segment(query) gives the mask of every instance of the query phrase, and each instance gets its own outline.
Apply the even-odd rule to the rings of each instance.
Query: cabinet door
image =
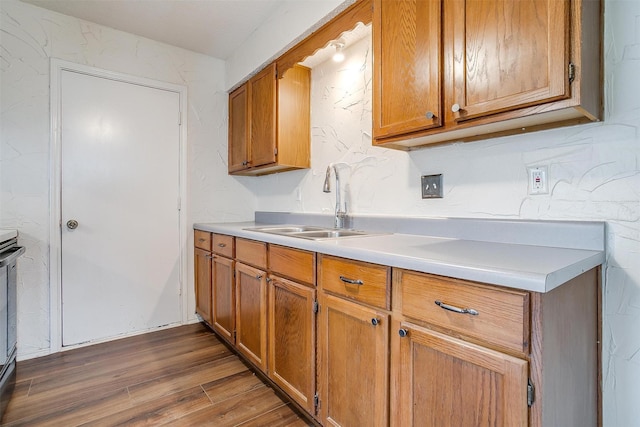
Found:
[[[250,81],[250,94],[249,98],[250,112],[250,167],[256,167],[276,162],[276,68],[275,63],[269,66],[255,76]]]
[[[526,361],[456,339],[406,322],[394,322],[392,345],[392,394],[391,399],[392,425],[402,426],[526,426],[528,422],[527,389],[528,379],[528,365]],[[401,329],[404,337],[397,334]]]
[[[396,1],[375,0],[374,7],[373,43],[374,47],[373,126],[374,138],[382,138],[442,126],[441,96],[442,98],[441,78],[442,50],[441,0]]]
[[[569,97],[568,67],[569,47],[569,0],[530,0],[524,1],[502,0],[457,0],[447,4],[449,8],[444,12],[447,31],[445,50],[450,55],[447,59],[447,64],[452,64],[453,96],[446,108],[447,113],[453,121],[461,121]],[[455,103],[461,109],[453,113]]]
[[[320,419],[324,425],[339,426],[388,426],[388,360],[389,316],[385,312],[363,306],[359,304],[321,293],[318,330],[319,338],[318,344],[320,353],[319,372]]]
[[[249,121],[248,84],[244,84],[229,95],[229,132],[228,139],[229,143],[228,152],[228,171],[232,172],[248,168],[249,154]]]
[[[264,271],[236,262],[236,347],[257,366],[266,372],[267,364],[267,296],[266,275]]]
[[[269,376],[277,384],[291,397],[309,412],[313,414],[313,398],[315,390],[315,338],[315,316],[313,309],[316,293],[316,289],[274,276],[270,276],[269,284]]]
[[[196,313],[198,313],[207,323],[211,324],[213,323],[212,314],[212,297],[211,293],[212,281],[212,256],[210,252],[202,249],[195,248],[195,265],[194,263],[195,274]]]
[[[230,259],[214,255],[212,265],[213,315],[213,327],[216,331],[230,342],[234,344],[235,316],[234,267],[234,261]]]

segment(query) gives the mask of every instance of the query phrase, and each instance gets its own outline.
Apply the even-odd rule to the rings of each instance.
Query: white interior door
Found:
[[[62,152],[61,183],[61,214],[62,344],[66,346],[129,334],[181,321],[179,214],[180,106],[179,93],[65,70],[61,73],[61,148]],[[77,228],[73,229],[67,226],[68,221],[77,221]]]

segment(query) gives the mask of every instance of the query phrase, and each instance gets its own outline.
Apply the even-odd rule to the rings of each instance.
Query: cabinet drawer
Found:
[[[212,251],[215,253],[228,258],[234,258],[234,237],[226,235],[218,234],[212,234]]]
[[[385,309],[390,309],[390,296],[389,292],[390,268],[384,266],[357,261],[321,255],[319,259],[319,281],[323,290],[365,303]]]
[[[211,251],[211,233],[199,230],[194,230],[194,246],[207,251]]]
[[[272,272],[292,279],[297,281],[306,283],[315,286],[315,268],[316,262],[315,253],[276,245],[269,245],[269,265]]]
[[[263,269],[267,269],[267,243],[240,238],[236,238],[236,260],[240,262],[254,266]]]
[[[402,270],[394,270],[394,308],[401,311],[402,315],[448,329],[464,335],[520,352],[526,352],[529,344],[529,295],[526,291],[509,290],[453,279]],[[467,309],[473,313],[461,313],[450,310]]]

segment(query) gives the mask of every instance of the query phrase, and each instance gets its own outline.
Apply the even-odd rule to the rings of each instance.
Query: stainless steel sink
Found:
[[[297,233],[293,233],[292,236],[302,238],[311,239],[313,240],[328,239],[346,237],[365,236],[371,234],[364,231],[349,230],[333,229],[330,230],[314,231],[301,232]]]
[[[297,233],[311,231],[322,231],[327,229],[322,227],[312,226],[284,225],[282,226],[267,226],[248,228],[245,230],[251,231],[255,231],[267,233],[276,234],[287,235],[293,233]]]
[[[322,240],[349,237],[367,236],[374,234],[364,231],[328,228],[313,226],[283,225],[281,226],[266,226],[247,228],[245,230],[279,235],[312,240]]]

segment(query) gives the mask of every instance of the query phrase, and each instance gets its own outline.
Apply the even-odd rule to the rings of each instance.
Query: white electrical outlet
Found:
[[[528,191],[529,195],[548,194],[549,191],[548,186],[548,170],[547,166],[540,166],[538,167],[533,167],[527,168],[528,174]]]

